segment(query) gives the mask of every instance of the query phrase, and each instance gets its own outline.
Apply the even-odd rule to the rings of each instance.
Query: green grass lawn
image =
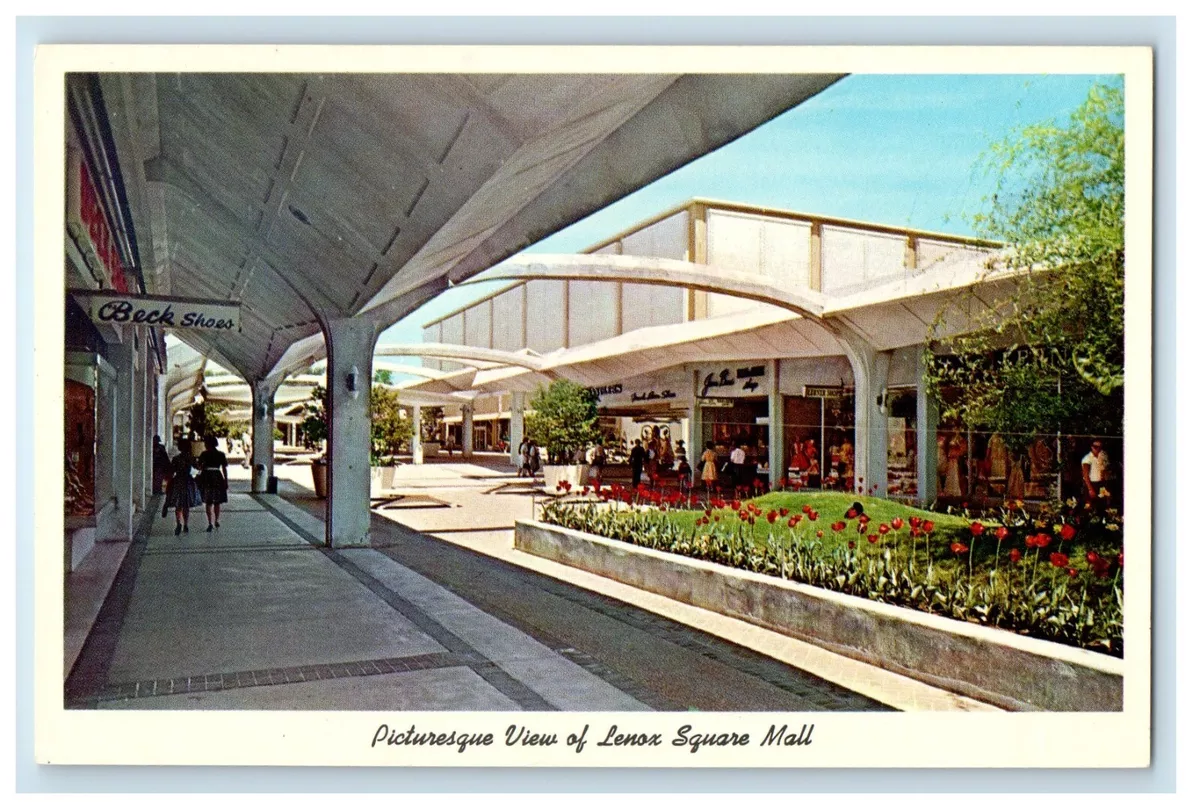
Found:
[[[753,531],[753,536],[761,545],[772,534],[778,538],[801,535],[804,539],[813,540],[818,529],[825,534],[818,540],[830,548],[853,541],[860,550],[869,550],[866,537],[871,534],[879,535],[879,524],[887,522],[890,531],[876,543],[876,548],[891,547],[904,556],[912,546],[909,530],[909,519],[914,516],[933,522],[935,527],[927,542],[924,537],[919,540],[921,552],[927,547],[935,560],[948,560],[954,556],[950,549],[950,543],[959,542],[968,547],[972,563],[976,568],[991,567],[996,561],[997,542],[990,532],[997,524],[992,520],[980,519],[990,531],[972,543],[969,527],[974,520],[913,507],[891,500],[855,494],[813,491],[809,492],[776,492],[740,501],[756,505],[763,513],[752,526],[742,524],[742,531]],[[1112,553],[1121,548],[1110,537],[1093,536],[1090,543],[1082,536],[1071,542],[1062,542],[1056,534],[1052,543],[1039,554],[1045,560],[1051,552],[1061,551],[1070,557],[1070,565],[1080,569],[1087,567],[1086,554],[1091,547]],[[816,522],[806,518],[794,529],[788,529],[786,516],[779,517],[772,526],[766,518],[767,512],[788,509],[788,516],[800,514],[806,504],[818,514]],[[670,511],[666,516],[677,525],[689,531],[696,529],[696,519],[705,516],[705,509]],[[864,536],[857,533],[857,521],[844,517],[848,509],[856,502],[861,504],[870,518],[870,529]],[[713,517],[720,515],[719,525],[725,530],[738,527],[740,521],[726,500],[726,509],[713,511]],[[1022,555],[1035,553],[1022,540],[1009,537],[999,548],[1003,557],[1016,547]],[[830,529],[835,521],[847,522],[847,526],[840,534]],[[895,517],[902,519],[903,526],[898,532],[890,526]]]

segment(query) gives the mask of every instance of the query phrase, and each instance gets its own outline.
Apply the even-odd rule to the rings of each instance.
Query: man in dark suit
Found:
[[[646,452],[642,445],[641,439],[634,440],[634,446],[629,455],[629,460],[632,476],[632,486],[636,488],[640,484],[642,472],[647,458]]]

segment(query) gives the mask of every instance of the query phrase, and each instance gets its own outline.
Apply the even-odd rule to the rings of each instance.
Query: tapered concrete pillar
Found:
[[[331,548],[369,545],[370,511],[370,457],[371,439],[370,394],[373,354],[377,333],[374,322],[364,318],[331,319],[327,324],[327,378],[329,425],[327,528],[327,543]]]
[[[133,536],[135,444],[134,400],[136,372],[133,359],[132,334],[127,331],[122,343],[110,344],[108,352],[110,362],[117,374],[113,388],[113,462],[112,475],[115,504],[114,515],[108,523],[109,529],[103,539],[112,541],[129,540]]]
[[[519,468],[522,460],[519,451],[519,447],[524,438],[524,420],[525,394],[521,392],[513,392],[511,396],[510,413],[510,428],[509,432],[510,444],[509,450],[510,454],[510,463]]]
[[[917,393],[916,437],[917,447],[917,477],[918,499],[923,504],[931,504],[937,498],[937,429],[939,421],[938,411],[927,386],[926,369],[921,365]]]
[[[855,386],[855,451],[854,462],[855,486],[866,494],[887,497],[887,382],[892,352],[878,352],[850,330],[838,328],[838,335],[853,371]]]
[[[279,380],[272,378],[264,380],[257,380],[252,383],[252,443],[250,464],[252,480],[252,492],[263,493],[267,488],[267,479],[274,475],[274,469],[275,395],[279,385]]]
[[[413,427],[413,436],[411,442],[412,458],[414,464],[424,464],[424,459],[423,455],[422,420],[421,407],[418,405],[410,408]]]
[[[768,395],[768,411],[769,431],[768,436],[769,486],[773,488],[786,473],[784,451],[785,447],[784,432],[784,408],[783,397],[779,390],[780,364],[779,360],[774,360],[773,386]]]
[[[473,455],[473,405],[465,404],[461,406],[462,420],[462,454],[464,459],[470,459]]]
[[[698,478],[704,469],[700,459],[704,452],[702,411],[700,407],[693,405],[688,420],[688,441],[689,461]]]

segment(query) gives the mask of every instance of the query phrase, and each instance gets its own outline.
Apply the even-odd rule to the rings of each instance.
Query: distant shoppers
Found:
[[[160,436],[154,435],[153,440],[152,466],[153,472],[153,491],[155,495],[163,493],[164,486],[171,476],[171,460]]]
[[[632,485],[635,489],[641,482],[643,469],[648,458],[646,451],[643,447],[640,439],[635,439],[633,448],[630,452],[629,459],[631,470]]]
[[[519,466],[518,473],[518,477],[524,477],[530,474],[529,451],[530,442],[524,437],[519,444],[518,449]]]
[[[208,436],[205,440],[206,450],[200,455],[199,462],[200,471],[199,484],[203,500],[205,504],[208,523],[207,531],[211,532],[214,527],[220,528],[220,506],[227,501],[228,482],[227,455],[217,449],[218,443],[216,437]]]
[[[178,442],[179,453],[171,462],[171,480],[168,486],[166,502],[164,506],[164,517],[167,508],[172,506],[175,510],[176,523],[175,536],[188,531],[189,508],[201,505],[202,500],[200,490],[192,476],[195,460],[192,455],[190,441],[181,438]]]
[[[529,458],[529,471],[531,477],[536,477],[541,468],[541,464],[540,449],[536,443],[531,441],[528,448]]]
[[[598,487],[602,484],[603,474],[603,470],[606,463],[606,453],[602,444],[598,444],[593,447],[589,453],[589,467],[588,478],[591,484]]]
[[[740,489],[749,485],[747,473],[747,455],[748,447],[745,445],[739,445],[732,450],[729,461],[730,470],[735,489]]]
[[[1103,442],[1098,439],[1092,442],[1090,452],[1084,456],[1081,462],[1083,485],[1082,493],[1086,502],[1091,503],[1108,498],[1110,494],[1108,490],[1109,471],[1110,465],[1108,453],[1104,451]]]
[[[717,462],[718,458],[715,448],[714,442],[708,441],[705,446],[705,450],[700,459],[702,465],[701,478],[710,494],[714,483],[717,481]]]
[[[693,470],[685,454],[679,453],[677,456],[678,466],[676,472],[678,479],[679,490],[684,493],[690,492],[693,484]]]

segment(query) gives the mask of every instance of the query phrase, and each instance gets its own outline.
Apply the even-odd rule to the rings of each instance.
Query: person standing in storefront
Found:
[[[1109,456],[1104,450],[1102,441],[1098,439],[1092,442],[1090,452],[1084,456],[1081,462],[1083,485],[1082,493],[1087,503],[1094,503],[1108,498],[1110,494],[1108,490],[1109,468]]]
[[[606,463],[606,453],[602,444],[597,444],[591,449],[589,460],[589,479],[592,484],[598,488],[602,484],[604,467]]]
[[[629,461],[631,469],[632,486],[636,488],[641,482],[642,471],[647,459],[647,454],[640,439],[635,439],[633,448],[630,452],[629,457]]]
[[[206,511],[208,522],[207,532],[211,532],[214,527],[220,528],[220,506],[227,501],[228,482],[227,455],[217,449],[218,443],[216,437],[208,436],[205,440],[206,450],[199,456],[199,465],[200,469],[199,484]]]
[[[731,452],[729,461],[730,471],[735,490],[748,486],[748,482],[746,470],[747,464],[747,445],[738,445]]]
[[[717,480],[717,462],[718,458],[715,448],[714,442],[708,441],[705,446],[705,450],[700,459],[702,467],[701,475],[701,479],[704,483],[707,490],[711,494],[712,489]]]
[[[202,500],[200,490],[192,476],[195,460],[191,452],[191,443],[182,437],[178,442],[179,453],[171,462],[171,479],[168,487],[163,517],[169,507],[174,507],[176,521],[175,536],[188,531],[189,508],[201,505]]]
[[[152,466],[153,470],[153,490],[156,495],[162,493],[164,485],[170,478],[171,472],[171,460],[160,436],[156,435],[153,438]]]

